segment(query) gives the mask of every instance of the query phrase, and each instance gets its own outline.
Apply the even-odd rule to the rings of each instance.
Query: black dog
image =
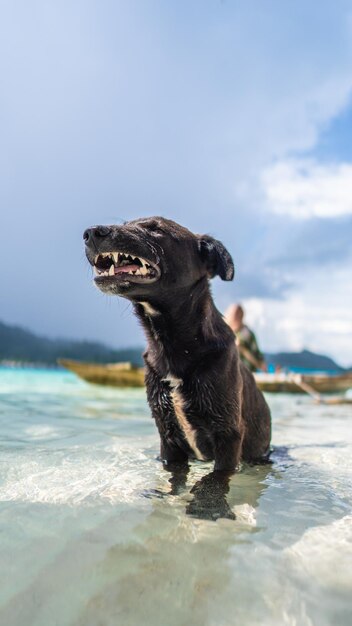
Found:
[[[271,432],[270,412],[263,396],[256,386],[253,376],[240,361],[232,332],[214,305],[210,292],[209,279],[217,275],[224,280],[233,280],[234,268],[232,258],[222,243],[208,236],[197,236],[175,222],[159,217],[130,221],[120,226],[97,226],[85,231],[86,255],[95,272],[95,282],[102,292],[125,297],[131,301],[147,335],[148,346],[144,356],[146,367],[146,381],[148,400],[159,431],[161,442],[161,458],[166,464],[185,463],[190,458],[215,461],[214,471],[233,472],[241,460],[254,463],[268,457]]]

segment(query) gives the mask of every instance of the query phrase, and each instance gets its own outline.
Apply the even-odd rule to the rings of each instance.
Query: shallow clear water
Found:
[[[187,516],[185,510],[192,498],[190,487],[211,469],[211,464],[192,463],[186,488],[178,495],[170,495],[169,475],[157,462],[158,442],[155,426],[150,418],[143,390],[116,390],[90,386],[65,372],[0,370],[0,556],[0,623],[8,626],[97,625],[218,626],[351,625],[352,621],[352,406],[316,406],[307,396],[267,396],[273,413],[274,465],[243,468],[232,480],[227,500],[237,520],[220,519],[215,522]]]

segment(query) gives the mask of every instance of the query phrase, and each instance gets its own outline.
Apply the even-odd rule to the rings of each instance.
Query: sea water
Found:
[[[192,498],[191,487],[212,468],[211,464],[193,462],[186,486],[178,495],[170,495],[169,475],[158,462],[158,435],[150,417],[143,389],[119,390],[88,385],[68,373],[55,371],[7,370],[0,370],[0,582],[0,623],[9,626],[117,626],[284,626],[351,626],[352,617],[352,411],[349,405],[327,406],[314,404],[308,396],[267,395],[273,416],[273,465],[244,467],[231,480],[227,501],[237,518],[213,521],[187,516],[186,509]]]

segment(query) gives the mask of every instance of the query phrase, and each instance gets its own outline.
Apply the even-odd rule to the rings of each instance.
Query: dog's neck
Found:
[[[147,360],[152,366],[161,371],[169,370],[172,374],[181,376],[187,369],[193,365],[193,355],[196,354],[197,363],[201,355],[205,356],[223,349],[233,342],[233,334],[214,305],[210,290],[208,279],[204,277],[188,289],[176,290],[170,295],[164,297],[162,302],[156,302],[151,298],[134,305],[135,311],[143,326],[148,340]]]

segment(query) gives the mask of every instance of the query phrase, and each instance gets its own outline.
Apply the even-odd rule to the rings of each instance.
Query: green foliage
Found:
[[[270,363],[276,366],[293,369],[302,370],[338,371],[342,371],[344,370],[329,357],[313,353],[307,350],[296,353],[286,353],[266,354],[265,357],[266,363]]]
[[[0,361],[16,361],[54,365],[58,358],[74,359],[102,363],[128,361],[136,365],[143,365],[142,353],[142,349],[134,348],[119,350],[111,349],[103,344],[97,342],[85,341],[72,341],[61,339],[56,340],[44,338],[37,335],[20,327],[8,325],[0,322]]]

